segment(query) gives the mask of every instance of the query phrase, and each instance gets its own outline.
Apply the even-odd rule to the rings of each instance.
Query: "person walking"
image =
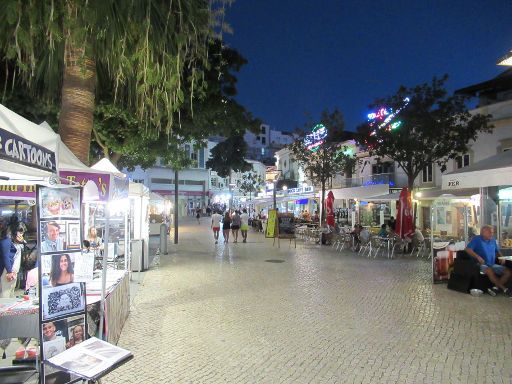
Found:
[[[237,211],[236,209],[234,213],[232,216],[231,220],[232,220],[231,224],[231,228],[233,233],[234,241],[234,243],[237,243],[238,235],[239,230],[241,225],[241,221],[239,213],[238,209]]]
[[[216,211],[215,210],[211,217],[211,228],[212,228],[215,241],[215,244],[218,244],[219,233],[220,229],[220,223],[222,219],[222,215],[221,215]]]
[[[196,218],[199,225],[200,223],[201,209],[199,208],[197,208],[196,211]]]
[[[247,234],[249,227],[249,216],[247,212],[247,209],[244,208],[241,215],[240,214],[240,219],[241,223],[240,228],[243,240],[243,244],[247,242]]]
[[[231,226],[231,218],[229,212],[230,211],[226,211],[224,216],[223,219],[223,231],[224,243],[228,243],[229,241],[229,234]]]

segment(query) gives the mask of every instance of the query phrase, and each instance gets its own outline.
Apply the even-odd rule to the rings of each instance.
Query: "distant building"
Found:
[[[267,165],[272,165],[274,162],[274,155],[276,151],[282,148],[286,145],[293,143],[294,139],[293,134],[271,129],[270,125],[262,124],[260,127],[260,132],[256,134],[248,131],[244,135],[244,139],[248,146],[247,158],[259,161]]]

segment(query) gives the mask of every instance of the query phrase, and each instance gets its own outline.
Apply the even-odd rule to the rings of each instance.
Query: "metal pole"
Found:
[[[179,173],[176,169],[175,172],[174,180],[175,186],[175,196],[174,217],[174,244],[178,244],[178,220],[179,204],[178,206],[179,201],[178,196],[179,190],[178,181]]]
[[[272,194],[274,198],[274,209],[278,208],[277,207],[277,203],[276,199],[277,191],[276,192],[277,187],[277,183],[274,182],[274,192]]]

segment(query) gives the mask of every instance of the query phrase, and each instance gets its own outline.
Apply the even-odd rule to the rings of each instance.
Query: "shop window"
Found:
[[[425,167],[424,168],[422,172],[422,182],[425,183],[429,183],[433,182],[433,166],[434,165],[430,164]]]
[[[470,165],[470,155],[468,154],[463,154],[465,155],[458,156],[455,158],[456,168],[458,169],[463,168]]]
[[[174,180],[173,179],[157,178],[152,178],[151,181],[151,183],[164,184],[174,184]]]
[[[265,126],[261,126],[261,134],[265,134],[266,132],[266,127]]]
[[[378,163],[373,165],[372,166],[372,174],[376,175],[377,174],[384,174],[393,173],[394,168],[392,163]]]
[[[262,144],[266,144],[266,138],[265,137],[261,137],[261,142]]]

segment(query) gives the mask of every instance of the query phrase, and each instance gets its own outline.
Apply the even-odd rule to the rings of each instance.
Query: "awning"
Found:
[[[389,190],[389,184],[379,184],[377,185],[373,185],[357,187],[345,188],[336,189],[332,189],[335,199],[360,199],[364,200],[371,197],[384,195],[388,194]]]
[[[450,190],[435,188],[430,189],[422,190],[415,192],[414,198],[417,200],[432,200],[443,196],[444,195],[449,195],[455,197],[469,197],[478,194],[479,192],[478,188],[469,188],[454,190]]]
[[[442,188],[446,190],[453,190],[469,188],[478,188],[496,186],[512,185],[512,151],[507,151],[488,158],[458,170],[442,176]]]
[[[400,196],[400,192],[393,192],[395,193],[390,193],[382,195],[375,196],[363,199],[361,200],[366,201],[394,201],[398,200]]]

